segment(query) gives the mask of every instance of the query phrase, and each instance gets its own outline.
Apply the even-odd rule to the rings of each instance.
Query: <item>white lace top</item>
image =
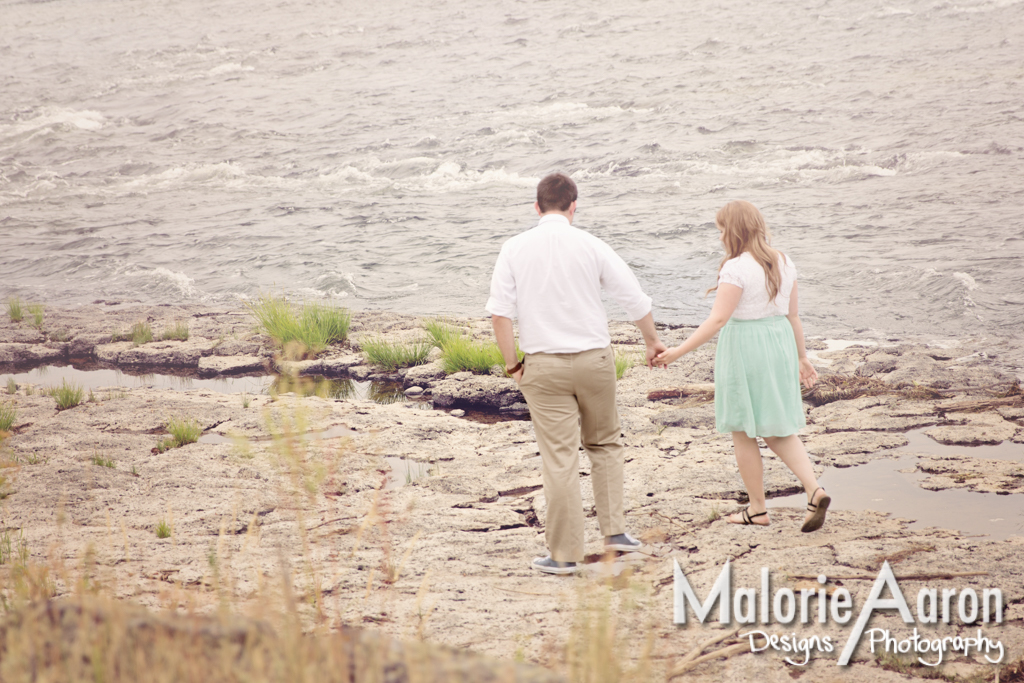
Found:
[[[788,314],[790,297],[797,275],[796,267],[788,257],[784,256],[781,271],[781,282],[779,291],[774,301],[769,301],[764,270],[749,252],[745,252],[738,257],[728,260],[723,266],[719,274],[718,284],[728,283],[739,287],[743,290],[739,304],[731,317],[741,320],[749,320]]]

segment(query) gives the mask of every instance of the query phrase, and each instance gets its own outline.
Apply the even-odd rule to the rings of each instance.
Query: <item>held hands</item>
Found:
[[[652,343],[648,343],[646,346],[646,358],[648,368],[653,368],[656,357],[665,352],[667,348],[663,342],[659,339]]]
[[[667,349],[657,355],[653,360],[653,364],[666,369],[669,364],[684,355],[680,345],[671,349]]]
[[[799,377],[804,386],[809,389],[813,387],[818,377],[818,373],[806,356],[799,359]]]

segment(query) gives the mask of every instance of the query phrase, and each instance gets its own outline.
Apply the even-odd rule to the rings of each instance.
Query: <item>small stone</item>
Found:
[[[410,396],[416,396],[421,395],[424,391],[423,387],[415,386],[411,386],[404,391],[405,395]]]
[[[460,409],[456,409],[449,412],[451,413],[449,414],[455,417],[461,417],[465,416],[465,411]]]

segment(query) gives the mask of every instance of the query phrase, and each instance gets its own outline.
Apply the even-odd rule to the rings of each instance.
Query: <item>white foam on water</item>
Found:
[[[970,291],[976,290],[979,287],[973,277],[966,273],[960,272],[954,272],[953,277],[959,281]]]
[[[793,149],[776,147],[747,155],[738,155],[727,150],[720,150],[711,157],[685,159],[668,163],[665,169],[676,169],[682,176],[724,176],[732,180],[739,179],[767,184],[783,182],[793,182],[808,184],[820,182],[831,183],[841,183],[875,176],[888,177],[899,174],[899,162],[892,168],[881,166],[870,159],[872,152],[852,153],[842,149]]]
[[[408,190],[422,190],[440,193],[468,190],[478,186],[494,184],[530,188],[535,188],[540,179],[527,176],[521,176],[515,172],[508,172],[504,168],[479,171],[462,167],[459,163],[452,161],[444,161],[428,175],[403,179],[394,183],[395,187]]]
[[[648,113],[650,109],[626,108],[615,106],[603,106],[593,107],[583,102],[551,102],[548,103],[498,111],[493,113],[489,118],[491,125],[514,122],[537,121],[547,125],[566,123],[582,123],[622,116],[627,114]]]
[[[21,119],[6,123],[0,123],[0,140],[10,137],[20,137],[27,133],[32,133],[31,137],[58,129],[96,131],[104,127],[107,120],[103,114],[94,110],[81,110],[69,108],[51,107],[41,107],[35,117],[27,119]]]
[[[352,166],[346,166],[342,168],[325,174],[320,174],[314,182],[327,188],[336,188],[349,186],[354,183],[362,185],[373,183],[384,183],[391,182],[386,178],[381,178],[361,170]]]
[[[341,299],[346,298],[350,295],[348,291],[336,289],[329,289],[323,290],[312,287],[304,287],[296,290],[301,300],[312,299]]]
[[[220,182],[226,184],[228,180],[235,186],[240,186],[248,176],[243,168],[230,162],[221,163],[204,164],[188,167],[174,167],[159,173],[142,175],[128,180],[124,183],[124,187],[130,190],[158,189],[193,183],[202,184],[213,184]]]
[[[143,280],[142,288],[147,289],[156,288],[162,290],[169,289],[188,299],[203,299],[202,293],[194,284],[194,279],[182,272],[173,271],[161,266],[154,268],[146,268],[138,266],[131,266],[123,274],[127,277]]]

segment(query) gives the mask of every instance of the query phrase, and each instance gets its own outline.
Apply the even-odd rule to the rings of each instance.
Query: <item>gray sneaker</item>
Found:
[[[634,538],[627,533],[623,533],[605,538],[605,551],[632,552],[640,549],[644,544],[639,540]]]
[[[577,563],[573,562],[561,562],[555,561],[549,556],[542,558],[535,558],[531,563],[534,568],[545,573],[560,575],[571,574],[577,571]]]

